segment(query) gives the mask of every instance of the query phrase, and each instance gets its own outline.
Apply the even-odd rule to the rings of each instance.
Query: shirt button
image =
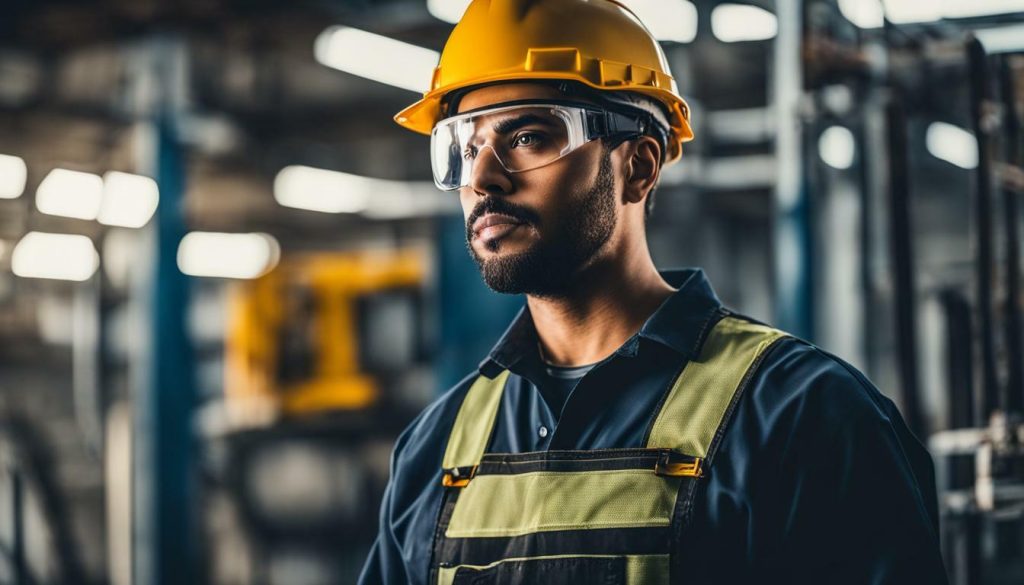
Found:
[[[538,433],[541,438],[545,438],[548,436],[549,432],[548,428],[545,426],[540,426],[538,430]]]

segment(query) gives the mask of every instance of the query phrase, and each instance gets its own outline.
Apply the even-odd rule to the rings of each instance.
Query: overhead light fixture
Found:
[[[941,19],[943,15],[943,1],[901,0],[883,0],[886,19],[895,24],[900,24],[933,22]]]
[[[947,0],[941,3],[944,18],[970,18],[1024,12],[1024,0],[984,0],[956,1]]]
[[[0,154],[0,199],[14,199],[20,197],[24,190],[26,185],[27,175],[27,167],[23,159],[16,156]]]
[[[103,175],[103,191],[101,204],[97,218],[99,222],[105,225],[134,228],[145,226],[156,211],[159,199],[159,191],[156,181],[149,177],[121,172],[112,171]]]
[[[21,277],[77,281],[87,281],[95,272],[99,265],[99,256],[92,242],[87,236],[80,235],[34,232],[30,232],[19,241],[12,254],[11,266],[14,274]]]
[[[965,1],[943,0],[933,1],[911,0],[883,0],[886,17],[895,24],[926,23],[946,19],[976,18],[980,17],[1024,12],[1024,0],[979,0]],[[864,5],[859,10],[873,10],[866,6],[875,2],[851,0],[840,0],[840,8],[844,14],[849,10],[843,10],[843,3],[849,4],[852,8],[854,4]]]
[[[883,0],[886,15],[893,24],[904,25],[923,23],[933,23],[943,18],[974,18],[999,14],[1011,14],[1024,11],[1024,0],[974,0],[970,2],[963,2],[947,0],[930,2],[919,0]],[[840,9],[855,25],[861,26],[847,13],[855,9],[871,11],[878,2],[865,2],[861,0],[840,0]],[[849,5],[844,10],[844,4]]]
[[[1024,24],[1015,24],[1006,26],[987,29],[982,29],[974,31],[975,35],[982,44],[987,52],[992,54],[1024,51]]]
[[[46,214],[88,220],[96,219],[100,207],[103,190],[103,180],[97,175],[89,173],[57,168],[51,171],[41,182],[36,192],[36,206],[39,211]]]
[[[372,219],[394,219],[406,217],[418,217],[459,212],[457,199],[437,190],[432,182],[397,181],[366,177],[341,172],[296,165],[283,168],[274,179],[274,197],[279,204],[285,207],[328,213],[357,213]]]
[[[978,144],[974,135],[961,127],[943,122],[935,122],[928,126],[926,134],[926,147],[933,156],[964,169],[975,169],[978,165]]]
[[[352,74],[411,91],[423,93],[429,89],[434,70],[439,60],[439,53],[435,51],[358,29],[342,26],[332,26],[321,33],[315,41],[314,54],[317,61],[324,65]]]
[[[279,244],[273,236],[263,233],[238,233],[192,232],[185,235],[178,246],[177,259],[178,268],[184,273],[191,276],[242,279],[256,278],[272,270],[277,264],[280,254]]]
[[[724,42],[758,41],[771,39],[776,36],[778,27],[777,17],[770,12],[756,6],[740,4],[720,4],[713,9],[711,16],[712,31],[715,37]]]
[[[427,8],[431,15],[438,19],[455,25],[462,17],[471,0],[427,0]]]
[[[375,181],[368,178],[341,172],[298,165],[284,167],[274,179],[274,198],[282,206],[328,213],[358,213],[367,209],[369,198],[374,191]]]
[[[692,42],[696,36],[698,19],[696,6],[687,0],[621,0],[622,3],[635,13],[657,40],[685,43]],[[471,0],[427,0],[427,9],[435,18],[456,25],[464,14]]]
[[[691,42],[696,38],[698,23],[697,7],[687,0],[623,0],[623,4],[633,11],[657,40],[685,43]]]
[[[880,28],[884,25],[884,12],[882,3],[878,0],[838,0],[838,5],[840,12],[844,17],[855,25],[863,29]]]
[[[853,165],[856,147],[854,136],[848,128],[841,126],[831,126],[820,134],[818,145],[820,157],[828,165],[834,168],[842,170],[848,169]]]

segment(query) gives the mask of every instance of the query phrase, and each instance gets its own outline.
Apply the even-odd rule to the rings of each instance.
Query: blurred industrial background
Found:
[[[487,291],[465,249],[463,220],[456,196],[436,190],[430,179],[427,138],[401,130],[390,118],[425,90],[443,44],[466,0],[6,0],[0,8],[0,584],[199,584],[312,585],[354,582],[377,528],[376,511],[396,435],[434,396],[474,369],[524,300]],[[663,177],[648,234],[659,267],[703,266],[726,304],[811,340],[860,367],[893,401],[936,459],[946,566],[955,585],[1024,583],[1024,363],[1021,285],[1024,75],[1024,0],[624,0],[660,38],[692,113],[697,138]]]

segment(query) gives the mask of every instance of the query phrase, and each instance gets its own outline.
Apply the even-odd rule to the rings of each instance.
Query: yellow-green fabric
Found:
[[[671,390],[652,428],[647,448],[669,448],[688,455],[704,458],[731,402],[743,378],[765,350],[785,335],[780,331],[731,317],[725,317],[719,321],[709,334],[703,345],[699,357],[687,364]]]
[[[535,471],[520,473],[479,473],[457,488],[457,498],[442,537],[446,539],[514,538],[543,532],[671,527],[682,482],[695,479],[657,475],[653,464],[649,468],[582,471]],[[705,458],[729,408],[746,375],[771,345],[784,336],[783,332],[726,316],[710,330],[698,357],[689,362],[671,388],[653,424],[647,447],[651,449],[670,449],[689,456]],[[498,411],[508,371],[492,379],[481,376],[468,391],[458,414],[444,457],[444,469],[478,466],[487,446]],[[668,585],[670,555],[626,555],[626,573],[628,585]],[[438,567],[439,584],[450,585],[459,567]],[[507,559],[473,569],[486,569],[503,562],[547,558],[538,556],[532,559]],[[624,558],[584,554],[573,557]]]
[[[509,537],[545,531],[612,528],[669,526],[680,479],[661,477],[646,469],[576,472],[538,472],[510,475],[478,475],[462,490],[445,535],[449,538],[482,537]]]
[[[669,566],[670,555],[632,555],[626,557],[626,565],[627,585],[668,585],[670,572]]]
[[[626,585],[669,585],[669,555],[629,555],[625,557],[626,563]],[[471,568],[481,570],[493,567],[501,563],[528,560],[536,560],[562,558],[568,558],[568,556],[546,556],[542,557],[507,559],[486,565],[464,565],[457,567],[443,567],[438,570],[438,585],[452,585],[457,571],[461,568]],[[606,555],[571,555],[572,558],[616,558]]]
[[[506,370],[492,379],[481,375],[468,391],[458,413],[447,445],[442,464],[444,469],[473,466],[478,464],[483,454],[499,409],[504,387],[510,372]]]

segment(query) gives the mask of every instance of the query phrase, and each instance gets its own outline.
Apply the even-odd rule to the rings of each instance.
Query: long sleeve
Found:
[[[938,545],[933,474],[930,462],[919,457],[923,451],[899,420],[893,420],[881,413],[870,412],[840,427],[833,438],[795,451],[790,459],[783,462],[781,490],[777,493],[780,501],[780,546],[778,559],[780,572],[789,573],[788,583],[872,584],[878,585],[914,583],[925,584],[945,584],[947,580]]]
[[[778,582],[796,585],[828,583],[832,585],[947,584],[938,539],[934,474],[930,455],[906,427],[895,406],[850,365],[808,344],[792,339],[779,344],[746,389],[695,504],[691,535],[683,552],[694,583]]]
[[[393,453],[391,459],[391,477],[383,495],[380,509],[378,534],[369,554],[358,581],[359,585],[398,584],[404,584],[411,582],[406,572],[399,545],[393,529],[392,513],[393,509],[393,484],[395,476],[395,465],[396,453]]]

